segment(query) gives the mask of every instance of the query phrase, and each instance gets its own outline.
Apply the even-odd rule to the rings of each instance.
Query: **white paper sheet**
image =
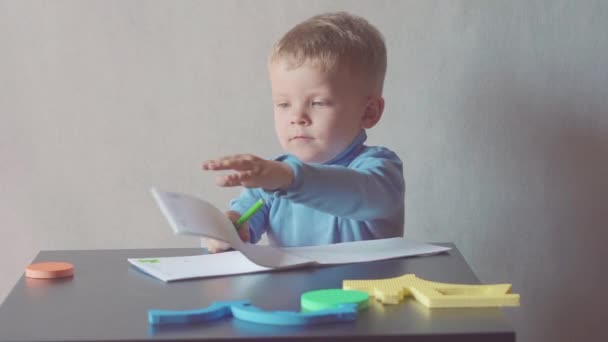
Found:
[[[288,252],[314,261],[319,264],[339,264],[354,263],[383,260],[411,256],[418,256],[435,254],[451,249],[446,247],[423,243],[404,238],[389,238],[387,239],[371,240],[342,243],[318,246],[298,247],[287,248]]]
[[[176,234],[181,234],[210,237],[228,242],[236,251],[205,255],[164,258],[132,258],[127,261],[147,273],[164,281],[257,272],[312,265],[355,263],[410,256],[436,254],[451,249],[446,247],[432,245],[403,238],[361,241],[319,246],[284,248],[254,245],[242,242],[232,223],[221,210],[201,199],[183,194],[152,189],[151,191],[162,212]]]
[[[255,245],[243,242],[238,235],[232,222],[227,218],[223,212],[211,204],[201,199],[188,195],[151,189],[152,194],[164,215],[167,219],[176,234],[202,236],[221,240],[227,242],[236,250],[240,251],[249,259],[258,265],[273,268],[310,264],[315,261],[287,253],[281,248],[276,248],[268,246]]]
[[[261,266],[254,263],[239,251],[235,251],[213,254],[177,257],[132,258],[127,260],[133,265],[143,271],[165,282],[186,279],[199,278],[271,271],[292,267],[298,267],[353,263],[382,260],[402,257],[435,254],[448,250],[451,248],[422,243],[402,238],[387,239],[352,242],[321,246],[301,247],[286,248],[282,249],[284,253],[298,255],[304,258],[314,260],[314,263],[300,264],[271,268]]]
[[[232,275],[268,271],[273,269],[257,265],[249,260],[241,253],[237,251],[231,251],[222,253],[190,256],[176,257],[131,258],[127,260],[134,266],[154,277],[166,282],[180,280]]]

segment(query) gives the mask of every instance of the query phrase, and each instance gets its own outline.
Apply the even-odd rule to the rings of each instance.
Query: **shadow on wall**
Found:
[[[523,288],[534,289],[531,295],[540,297],[532,302],[534,306],[527,310],[529,316],[524,322],[542,322],[536,340],[550,336],[552,340],[582,340],[589,338],[596,340],[608,340],[608,333],[602,323],[608,304],[608,295],[604,290],[608,280],[608,273],[604,264],[608,258],[608,250],[604,245],[608,238],[608,131],[601,123],[608,115],[608,109],[604,108],[603,112],[599,109],[575,115],[576,111],[565,111],[565,116],[572,115],[569,119],[564,118],[564,127],[560,127],[549,140],[549,145],[536,151],[545,163],[543,191],[546,211],[536,214],[546,217],[542,236],[529,247],[539,246],[538,255],[543,263],[536,263],[536,269],[525,269],[527,282]],[[538,229],[532,226],[528,229]]]
[[[594,85],[568,89],[572,79],[562,79],[557,83],[536,87],[509,81],[494,87],[478,89],[470,108],[479,108],[482,114],[466,120],[479,127],[465,127],[466,132],[457,132],[479,159],[475,165],[491,175],[486,177],[488,193],[480,195],[481,201],[488,198],[488,215],[479,219],[486,226],[476,228],[485,236],[471,244],[481,244],[472,261],[481,278],[487,282],[508,280],[522,296],[521,308],[506,310],[514,325],[520,341],[551,341],[608,340],[608,331],[602,321],[608,308],[608,295],[604,290],[608,282],[608,273],[605,264],[608,259],[608,248],[604,246],[608,239],[608,103],[605,95],[600,94],[607,88]]]

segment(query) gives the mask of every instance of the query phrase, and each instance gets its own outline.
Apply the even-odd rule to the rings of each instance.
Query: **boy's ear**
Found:
[[[382,115],[384,108],[384,99],[380,96],[374,96],[368,99],[362,121],[362,128],[369,129],[376,125],[379,121]]]

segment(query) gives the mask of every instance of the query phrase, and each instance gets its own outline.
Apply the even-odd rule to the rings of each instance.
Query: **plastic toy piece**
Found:
[[[69,277],[74,274],[74,268],[73,264],[64,262],[44,262],[32,264],[26,267],[25,272],[25,276],[31,278],[48,279]]]
[[[338,307],[342,304],[346,304],[348,303],[356,305],[358,310],[365,310],[368,306],[369,297],[368,293],[361,291],[337,289],[323,289],[321,290],[311,291],[303,293],[301,297],[301,307],[303,312],[310,312],[334,308]]]
[[[205,308],[192,310],[161,310],[153,309],[148,311],[148,320],[150,325],[177,324],[187,324],[211,321],[232,316],[231,307],[234,305],[249,305],[250,301],[227,301],[223,302],[214,302],[209,306]]]
[[[356,320],[357,314],[357,304],[342,304],[335,308],[308,313],[302,313],[286,311],[265,311],[254,306],[248,301],[227,301],[225,302],[215,302],[206,308],[191,310],[158,310],[154,309],[148,311],[148,320],[150,325],[179,324],[190,324],[211,321],[233,316],[241,320],[258,323],[276,325],[306,325]]]
[[[384,304],[397,304],[407,296],[412,296],[418,301],[427,307],[432,308],[488,307],[505,306],[519,306],[520,294],[510,293],[512,284],[477,285],[470,285],[443,283],[428,281],[417,277],[413,274],[406,274],[400,277],[372,280],[343,280],[343,289],[364,291]]]
[[[356,319],[357,315],[357,304],[343,304],[335,308],[310,312],[303,312],[303,313],[287,311],[265,311],[254,306],[250,305],[236,305],[232,306],[232,312],[235,318],[250,322],[272,325],[311,325],[325,323],[352,321]]]

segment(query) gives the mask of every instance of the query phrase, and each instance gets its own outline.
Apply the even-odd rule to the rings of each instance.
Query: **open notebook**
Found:
[[[320,246],[283,248],[250,244],[242,241],[236,231],[233,224],[222,211],[202,199],[183,194],[152,189],[151,192],[165,217],[176,234],[208,237],[228,242],[236,250],[230,252],[180,257],[159,258],[155,257],[127,259],[131,264],[143,271],[164,281],[225,275],[248,273],[295,267],[363,262],[410,256],[436,254],[450,248],[426,244],[403,238],[396,238],[351,242]]]

